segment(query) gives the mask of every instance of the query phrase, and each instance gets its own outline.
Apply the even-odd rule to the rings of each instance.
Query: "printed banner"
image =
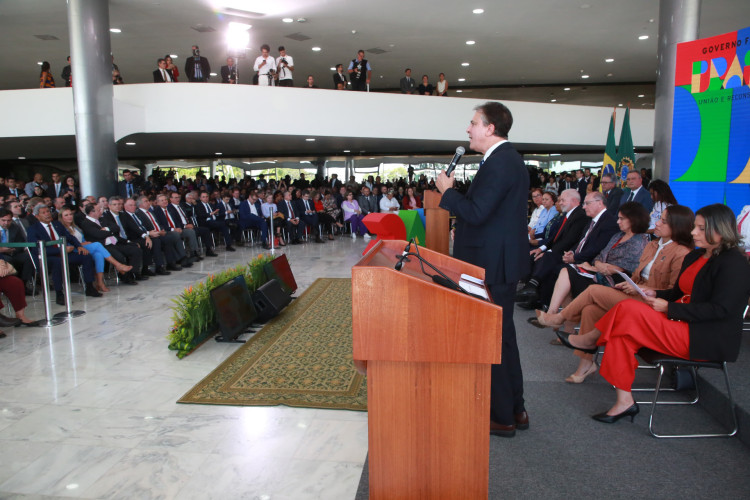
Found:
[[[677,49],[674,108],[669,183],[678,201],[695,209],[714,203],[725,203],[737,213],[750,201],[750,27],[742,30],[710,38],[678,44]]]

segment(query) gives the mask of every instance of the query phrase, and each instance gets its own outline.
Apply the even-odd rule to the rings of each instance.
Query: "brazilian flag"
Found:
[[[629,106],[627,107],[617,150],[617,161],[619,165],[619,173],[623,184],[629,170],[633,168],[635,164],[635,156],[630,124],[629,113]]]
[[[602,174],[609,174],[616,175],[617,165],[617,159],[614,130],[615,111],[613,111],[610,122],[609,128],[603,161]]]

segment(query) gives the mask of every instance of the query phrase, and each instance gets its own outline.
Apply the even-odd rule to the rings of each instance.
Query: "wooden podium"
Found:
[[[438,285],[422,273],[418,259],[412,256],[399,272],[393,268],[406,245],[405,241],[381,240],[352,268],[353,354],[355,361],[366,362],[368,382],[369,490],[371,499],[418,498],[487,498],[489,466],[490,365],[500,363],[502,307]],[[484,280],[483,269],[421,247],[421,256],[457,282],[462,272]]]
[[[426,225],[425,232],[425,246],[430,249],[445,255],[449,255],[450,215],[448,211],[439,207],[442,196],[440,193],[428,190],[424,192],[424,199],[423,204],[425,212]]]

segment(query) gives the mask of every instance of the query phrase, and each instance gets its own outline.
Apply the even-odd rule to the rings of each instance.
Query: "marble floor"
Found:
[[[8,328],[0,348],[0,499],[56,498],[191,499],[354,499],[367,450],[367,413],[360,412],[272,407],[238,407],[175,404],[179,398],[240,346],[209,341],[182,361],[167,349],[166,335],[171,322],[170,300],[186,286],[204,278],[209,273],[251,259],[261,248],[240,248],[234,253],[223,252],[188,269],[132,286],[115,284],[104,298],[92,299],[73,293],[74,308],[87,310],[85,315],[51,328]],[[321,244],[310,243],[285,247],[301,292],[319,277],[351,277],[351,266],[359,260],[366,242],[345,237]],[[38,297],[30,301],[27,316],[42,318],[44,305]]]

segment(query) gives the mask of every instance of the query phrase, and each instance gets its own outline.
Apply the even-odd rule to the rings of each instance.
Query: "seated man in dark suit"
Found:
[[[263,242],[263,246],[266,250],[270,248],[268,237],[268,224],[262,213],[261,204],[257,196],[257,191],[253,190],[248,199],[240,204],[239,209],[239,226],[241,230],[252,228],[256,228],[260,229]]]
[[[584,204],[584,210],[589,221],[573,248],[563,253],[561,257],[561,263],[556,267],[554,275],[547,275],[541,280],[532,278],[540,287],[542,301],[548,302],[553,290],[557,272],[564,265],[575,263],[591,262],[607,244],[614,234],[619,231],[617,223],[617,212],[606,210],[603,193],[593,192],[587,195]],[[534,301],[541,295],[537,293],[535,297],[532,293],[529,301]],[[526,286],[534,286],[530,279]],[[522,296],[524,291],[519,292]]]
[[[60,235],[65,235],[68,244],[65,250],[67,252],[69,265],[74,266],[82,265],[85,287],[85,295],[91,297],[101,297],[102,295],[94,286],[94,261],[87,251],[75,237],[71,236],[59,221],[53,221],[49,207],[40,204],[35,206],[34,215],[38,221],[30,226],[27,233],[27,241],[34,243],[41,241],[51,241],[60,239]],[[46,247],[49,268],[56,293],[56,304],[65,305],[65,299],[63,291],[61,249],[56,246]]]
[[[161,245],[167,265],[165,270],[172,271],[177,271],[184,267],[192,267],[192,261],[187,258],[187,254],[181,237],[179,233],[173,231],[169,231],[166,226],[162,226],[154,215],[151,210],[151,203],[148,197],[144,196],[140,196],[133,204],[126,202],[126,211],[134,213],[140,224],[143,227],[148,231],[149,237],[161,240]],[[133,207],[137,205],[137,209]]]
[[[0,247],[0,258],[10,263],[18,271],[18,275],[24,282],[27,294],[30,295],[33,288],[34,266],[31,259],[30,253],[24,248],[16,248]],[[13,217],[10,211],[0,208],[0,241],[3,243],[25,243],[27,240],[22,228],[13,223]]]
[[[634,201],[640,203],[650,213],[653,208],[653,201],[649,191],[642,184],[643,179],[638,171],[633,170],[627,174],[626,180],[626,184],[630,191],[630,192],[622,196],[620,202],[620,206],[629,201]]]
[[[236,251],[232,244],[232,237],[229,228],[225,222],[218,219],[217,215],[221,209],[213,206],[209,203],[209,196],[207,192],[200,193],[200,202],[195,205],[195,215],[199,227],[205,227],[212,231],[221,231],[224,237],[227,251]]]
[[[196,236],[200,237],[203,244],[206,248],[206,256],[211,257],[215,257],[219,256],[214,251],[214,247],[213,242],[210,236],[211,230],[207,227],[203,227],[198,224],[198,220],[196,212],[198,203],[196,194],[192,192],[185,193],[185,203],[179,203],[180,196],[176,193],[170,194],[170,204],[169,209],[173,216],[177,215],[180,210],[183,213],[178,215],[188,218],[188,223],[184,225],[186,229],[192,228]]]
[[[367,186],[363,186],[361,190],[361,195],[357,198],[360,208],[362,215],[367,215],[371,213],[377,213],[379,210],[378,200],[376,195],[372,194],[371,189]]]
[[[530,251],[530,256],[533,260],[531,276],[526,285],[516,296],[516,302],[522,302],[535,303],[539,297],[538,289],[541,282],[549,276],[556,276],[557,272],[562,261],[562,255],[576,246],[583,230],[590,220],[580,206],[580,196],[576,189],[567,189],[561,194],[558,203],[565,216],[562,223],[549,244],[543,245],[536,249]]]
[[[238,208],[233,207],[231,195],[227,192],[222,195],[220,199],[217,200],[215,207],[219,209],[217,216],[218,220],[225,222],[229,229],[233,240],[236,244],[240,244],[242,241],[242,236],[239,228],[238,217]]]
[[[315,236],[315,243],[324,243],[324,240],[320,236],[320,227],[319,218],[313,202],[310,198],[309,190],[306,189],[302,191],[302,197],[299,199],[294,201],[293,205],[298,216],[309,228],[310,232]]]
[[[154,274],[159,275],[169,275],[166,266],[167,260],[165,256],[168,248],[164,248],[161,232],[154,230],[149,230],[141,221],[136,214],[137,209],[135,200],[130,198],[125,201],[122,212],[116,210],[123,201],[114,201],[116,206],[113,208],[113,199],[110,197],[110,209],[112,213],[116,212],[120,222],[123,226],[128,239],[138,244],[141,249],[143,257],[143,274],[146,274],[148,267],[151,263],[155,264]],[[171,256],[172,263],[176,262],[174,255]]]
[[[129,234],[125,227],[126,219],[121,218],[123,211],[123,199],[119,196],[111,196],[108,201],[108,212],[101,216],[100,222],[105,226],[113,229],[117,234],[119,242],[124,242],[137,246],[141,254],[141,259],[142,269],[134,268],[134,272],[142,278],[156,276],[155,272],[150,270],[149,266],[153,263],[155,257],[162,267],[164,266],[164,259],[160,242],[151,242],[150,246],[143,245],[147,242],[141,238],[141,233],[135,232],[135,238],[131,239],[133,231]],[[128,218],[132,222],[132,218]]]
[[[187,221],[186,217],[179,204],[180,195],[176,193],[171,193],[175,196],[176,208],[170,203],[166,195],[162,194],[157,195],[155,204],[151,205],[149,211],[156,221],[159,227],[168,233],[174,233],[180,238],[180,242],[183,246],[186,257],[181,259],[178,263],[183,267],[190,267],[193,262],[202,260],[197,251],[198,246],[196,234],[193,228],[192,224],[183,223],[183,219]],[[147,206],[141,198],[140,203],[141,207],[140,210]],[[195,257],[189,257],[192,252]]]
[[[106,225],[101,223],[101,207],[97,204],[90,204],[85,207],[85,218],[81,220],[80,228],[83,232],[86,241],[98,242],[104,246],[107,250],[118,262],[130,264],[133,268],[133,273],[119,273],[120,280],[127,284],[136,284],[136,280],[148,279],[141,275],[142,263],[142,255],[139,247],[121,236],[119,228],[115,222],[111,221]],[[135,273],[135,277],[131,274]]]
[[[277,211],[283,215],[284,215],[284,221],[288,237],[292,244],[301,244],[301,237],[304,232],[305,222],[299,218],[299,214],[296,213],[291,200],[291,193],[287,191],[284,194],[284,198],[281,202],[277,203]]]
[[[620,205],[621,198],[623,195],[623,190],[619,187],[615,181],[615,176],[612,174],[603,174],[600,182],[605,199],[607,209],[611,211],[617,211]]]

